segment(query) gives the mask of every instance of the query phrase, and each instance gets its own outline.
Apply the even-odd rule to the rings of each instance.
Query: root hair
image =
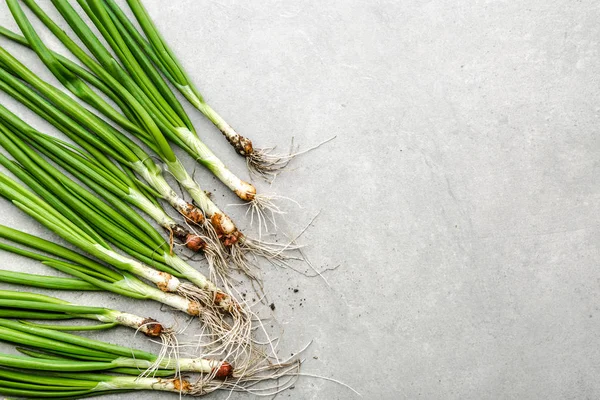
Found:
[[[275,147],[259,149],[254,149],[250,154],[246,155],[246,160],[247,166],[252,176],[257,176],[268,182],[272,182],[281,171],[284,170],[293,159],[299,156],[316,149],[330,141],[336,138],[336,135],[308,149],[299,152],[298,149],[294,144],[293,137],[291,144],[289,154],[274,154]]]

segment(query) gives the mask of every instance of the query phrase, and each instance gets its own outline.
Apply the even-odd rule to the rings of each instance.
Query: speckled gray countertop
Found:
[[[600,397],[600,269],[600,181],[600,143],[598,136],[600,101],[600,7],[594,1],[357,1],[170,1],[144,0],[150,14],[208,100],[233,126],[262,146],[275,145],[286,151],[292,138],[304,149],[337,134],[336,140],[296,160],[271,186],[258,182],[260,190],[281,194],[299,203],[281,202],[288,213],[280,224],[281,231],[294,235],[319,214],[299,241],[307,246],[304,252],[318,270],[327,270],[320,279],[305,264],[293,264],[301,273],[263,265],[265,285],[281,332],[280,355],[288,355],[313,342],[304,354],[304,372],[341,380],[362,393],[365,399],[543,399]],[[60,296],[91,305],[106,305],[172,321],[175,315],[149,302],[135,302],[109,294],[64,294]],[[294,388],[277,396],[281,399],[354,399],[351,391],[325,380],[301,377]],[[215,128],[188,107],[201,137],[242,176],[247,176],[243,160],[232,153]],[[2,223],[53,237],[2,199]],[[196,177],[221,205],[238,203],[224,187],[199,166]],[[131,332],[123,329],[90,336],[145,348],[151,347],[141,336],[132,341]],[[14,270],[48,272],[35,262],[2,253],[3,266]],[[56,132],[2,94],[2,102],[48,133]],[[29,51],[6,44],[50,81],[56,82]],[[226,208],[248,232],[254,232],[240,207]],[[112,396],[124,399],[177,398],[157,393]],[[0,24],[17,28],[5,4],[1,4]],[[43,29],[44,37],[58,49],[57,42]]]

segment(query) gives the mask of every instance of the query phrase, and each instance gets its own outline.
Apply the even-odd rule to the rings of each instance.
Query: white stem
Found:
[[[107,377],[105,381],[99,382],[97,386],[92,390],[97,391],[103,391],[124,389],[137,390],[149,390],[173,392],[186,394],[189,390],[189,382],[178,379],[151,378],[131,377],[116,377]]]
[[[102,322],[116,322],[121,325],[137,329],[144,323],[145,318],[132,314],[115,310],[111,310],[105,314],[98,316],[98,320]]]
[[[241,137],[214,109],[197,97],[197,96],[189,85],[177,85],[177,87],[184,96],[189,100],[191,104],[205,115],[226,137],[230,143],[240,142]]]
[[[105,248],[99,244],[96,244],[92,246],[104,254],[109,258],[121,265],[126,267],[127,270],[136,275],[156,284],[162,291],[169,292],[176,292],[181,283],[179,279],[165,272],[154,269],[143,264],[138,261],[119,254],[112,250]]]
[[[174,129],[180,138],[192,149],[198,160],[205,166],[220,180],[240,197],[245,200],[252,200],[253,195],[257,192],[253,185],[240,179],[227,168],[224,164],[198,137],[194,132],[182,127],[179,127]]]
[[[219,368],[223,362],[220,361],[201,358],[181,358],[179,359],[166,359],[161,362],[161,368],[168,369],[174,369],[178,368],[181,372],[189,372],[208,373],[212,372],[214,368]]]
[[[185,211],[189,204],[174,191],[165,179],[162,173],[153,173],[140,161],[139,161],[132,164],[132,168],[154,189],[159,193],[164,200],[165,200],[174,208],[179,212],[185,215]]]
[[[237,229],[229,217],[227,217],[209,197],[196,181],[190,176],[178,159],[176,161],[167,165],[168,170],[173,174],[178,181],[192,197],[198,206],[208,217],[212,217],[217,214],[221,215],[220,222],[221,228],[225,234],[234,233]]]
[[[211,212],[212,213],[219,209],[210,199],[195,180],[191,177],[179,159],[177,159],[173,162],[167,163],[167,169],[192,197],[200,209],[201,209],[207,213]]]
[[[130,188],[128,196],[133,204],[151,217],[155,221],[161,226],[167,229],[177,225],[176,221],[171,218],[163,209],[157,206],[153,203],[145,196],[140,192],[134,188]]]
[[[151,286],[147,285],[140,281],[127,278],[114,283],[117,286],[135,293],[144,295],[153,300],[169,306],[193,316],[199,315],[200,309],[199,310],[200,305],[195,301],[188,299],[176,294],[164,292]]]
[[[181,92],[190,102],[195,107],[201,111],[204,104],[197,96],[189,85],[176,85],[176,86]]]
[[[239,136],[235,130],[213,109],[206,103],[198,102],[193,105],[198,109],[218,128],[227,138],[230,142],[237,140]]]
[[[209,281],[207,277],[197,270],[191,266],[177,255],[165,254],[164,259],[166,264],[170,266],[185,276],[185,278],[194,283],[198,288],[208,290],[217,290],[216,286],[211,282]]]
[[[198,358],[191,359],[189,358],[169,358],[158,361],[158,364],[161,369],[175,369],[184,372],[189,372],[208,373],[212,372],[214,368],[218,368],[222,365],[221,361]],[[151,368],[156,365],[156,361],[152,361],[122,357],[114,360],[113,362],[116,366],[121,367],[142,368],[146,369]]]

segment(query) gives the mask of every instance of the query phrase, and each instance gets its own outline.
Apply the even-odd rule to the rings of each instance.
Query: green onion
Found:
[[[38,275],[20,272],[4,270],[0,270],[0,282],[10,283],[42,288],[57,290],[95,291],[101,290],[100,288],[80,279],[58,277]],[[2,243],[0,243],[0,249],[2,249]]]
[[[273,390],[280,391],[293,385],[298,374],[299,362],[276,363],[249,370],[237,365],[235,369],[229,362],[201,357],[172,359],[152,353],[71,334],[0,318],[0,340],[15,344],[22,355],[0,354],[0,393],[11,395],[47,397],[58,397],[87,395],[118,390],[161,390],[193,395],[205,394],[218,389],[237,390],[259,395],[273,395]],[[200,379],[196,383],[180,380],[179,376],[184,373],[200,373]],[[277,387],[259,387],[258,382],[276,381]],[[141,376],[122,376],[108,375],[115,373],[135,375],[141,372]],[[176,376],[171,379],[156,378],[169,376]],[[285,383],[280,380],[287,377]]]
[[[80,227],[96,242],[104,248],[101,252],[110,254],[109,259],[103,258],[98,253],[92,254],[114,265],[115,260],[122,262],[100,237],[113,242],[117,246],[137,259],[173,275],[184,276],[193,282],[201,289],[230,299],[230,297],[221,291],[203,275],[176,255],[172,254],[159,233],[133,210],[113,197],[112,204],[117,205],[121,213],[136,221],[135,225],[56,169],[19,139],[17,135],[21,130],[35,131],[11,113],[15,124],[19,123],[24,128],[12,131],[0,123],[0,145],[16,158],[16,160],[32,174],[34,179],[30,179],[26,174],[19,177],[62,214],[68,217],[72,225]],[[0,154],[0,162],[16,174],[20,173]],[[162,278],[157,285],[164,285]],[[74,210],[78,215],[72,216]],[[148,270],[145,277],[149,279]],[[86,221],[79,221],[82,217]]]
[[[106,308],[76,305],[60,299],[48,296],[26,292],[19,292],[4,290],[0,290],[0,315],[7,318],[6,312],[20,310],[19,319],[57,319],[57,317],[70,318],[80,318],[91,319],[106,323],[105,325],[95,325],[93,329],[103,329],[119,325],[129,327],[141,332],[150,337],[160,337],[164,330],[163,326],[152,318],[145,318],[132,314]],[[56,325],[51,329],[65,329],[82,330],[81,326],[74,326]],[[48,318],[44,317],[45,313]]]
[[[120,67],[99,41],[90,33],[89,29],[67,2],[56,0],[55,4],[71,25],[77,28],[80,37],[99,59],[107,69],[106,70],[93,60],[80,48],[32,1],[25,2],[34,12],[66,46],[74,54],[89,68],[122,97],[127,99],[127,104],[135,108],[140,116],[145,113],[144,107],[152,110],[152,103],[129,76]],[[246,271],[251,271],[243,254],[249,251],[279,262],[285,259],[282,252],[291,248],[287,246],[279,246],[250,239],[241,234],[230,219],[210,200],[206,194],[189,175],[178,160],[174,161],[165,158],[160,149],[152,145],[147,136],[140,136],[138,131],[137,136],[151,147],[165,162],[169,170],[192,197],[196,203],[211,219],[211,223],[226,246],[238,246],[231,249],[234,262]],[[55,60],[50,68],[54,73],[58,73],[60,63],[43,44],[19,8],[15,14],[30,43],[38,53],[43,53],[42,60]],[[40,90],[48,90],[49,85],[38,82],[28,74],[24,74],[21,70],[26,68],[11,58],[12,72]],[[263,210],[279,212],[278,208],[271,205],[268,197],[254,195],[253,210],[259,212],[259,219]],[[70,111],[70,115],[84,125],[90,122],[71,112],[72,103],[65,109],[65,105],[60,101],[54,105]],[[154,112],[152,116],[160,119],[156,122],[164,128],[168,123],[160,120],[161,112]],[[126,89],[106,71],[110,70],[128,88]],[[138,171],[147,181],[153,178],[144,175],[144,171]],[[87,87],[86,96],[92,95],[93,91]],[[136,99],[142,99],[143,106],[138,103]],[[132,90],[136,97],[132,96],[127,89]],[[137,69],[138,73],[143,75],[144,71]],[[146,123],[152,125],[150,117]],[[247,192],[244,188],[237,192]],[[159,135],[154,131],[154,136]],[[16,2],[14,8],[18,8]],[[83,85],[83,81],[77,81]]]
[[[125,60],[135,66],[134,80],[129,76],[110,55],[68,3],[61,0],[54,1],[54,3],[88,48],[92,51],[106,69],[102,68],[69,38],[34,2],[29,0],[25,2],[33,11],[65,45],[73,53],[89,68],[121,95],[128,98],[128,104],[133,104],[138,113],[145,113],[144,107],[148,108],[156,123],[168,138],[191,154],[207,167],[243,199],[250,200],[253,214],[258,212],[259,220],[266,221],[263,213],[281,213],[280,209],[272,204],[273,196],[257,195],[254,187],[236,177],[224,165],[198,138],[194,133],[185,128],[170,126],[160,111],[155,110],[152,102],[134,82],[136,76],[143,78],[145,74],[144,69],[139,67],[133,58],[127,56]],[[264,243],[243,239],[230,218],[220,211],[185,170],[180,162],[166,159],[157,148],[148,142],[148,138],[131,129],[130,130],[155,151],[165,162],[169,170],[185,190],[189,192],[196,203],[210,218],[218,234],[222,236],[226,246],[230,246],[240,239],[244,241],[244,251],[249,251],[274,258],[281,257],[281,249],[274,249]],[[26,29],[26,36],[35,35],[36,40],[30,43],[38,53],[43,52],[42,60],[52,57],[52,53],[41,42],[22,12],[15,11],[15,16],[22,29]],[[111,23],[102,5],[97,2],[91,5],[106,25]],[[94,21],[98,21],[90,7],[81,4]],[[55,74],[59,63],[56,59],[50,68]],[[118,37],[118,32],[112,32],[115,34],[106,38],[108,42]],[[94,93],[87,87],[86,96]],[[125,52],[127,48],[120,45],[119,49]],[[115,78],[119,79],[123,86],[116,82]],[[134,99],[127,90],[136,95]],[[136,103],[139,99],[143,107]],[[158,135],[153,129],[154,138]],[[114,78],[107,71],[113,74]],[[235,252],[240,253],[239,249]]]
[[[108,361],[105,369],[120,368],[138,368],[143,369],[155,367],[162,369],[173,370],[177,369],[182,372],[197,372],[209,374],[213,372],[219,375],[227,373],[223,377],[228,376],[233,372],[231,367],[228,363],[200,358],[190,359],[183,358],[175,359],[163,359],[155,354],[144,351],[112,344],[79,336],[69,333],[34,326],[16,321],[0,318],[0,340],[37,348],[50,353],[56,353],[84,359],[102,359]]]
[[[50,372],[55,373],[51,375],[42,375],[40,380],[36,380],[36,384],[49,384],[49,380],[53,380],[53,386],[64,386],[54,379],[67,377],[69,372],[91,372],[98,375],[88,374],[79,375],[87,380],[100,381],[105,376],[96,373],[103,371],[116,371],[127,374],[143,373],[137,380],[156,373],[161,376],[193,372],[204,374],[206,382],[215,379],[226,379],[235,373],[229,362],[200,358],[171,358],[162,353],[158,355],[148,352],[91,339],[64,332],[0,318],[0,340],[22,346],[26,346],[35,350],[18,348],[27,356],[0,354],[0,366],[5,367]],[[8,379],[14,382],[26,382],[16,375],[10,376],[5,369],[0,369],[0,379]]]
[[[183,282],[170,273],[154,269],[133,258],[125,257],[117,253],[87,224],[84,229],[67,218],[59,211],[69,208],[48,191],[40,191],[39,186],[29,183],[41,195],[54,204],[55,208],[3,174],[0,174],[0,195],[10,200],[22,210],[69,242],[91,255],[115,267],[139,276],[154,283],[164,292],[178,293],[186,299],[196,300],[202,303],[202,308],[194,302],[187,301],[178,307],[188,313],[199,315],[201,320],[224,346],[246,346],[251,336],[251,313],[240,305],[232,296],[220,290],[209,280],[178,257],[170,254],[167,249],[147,247],[135,237],[86,204],[73,198],[68,204],[103,234],[104,238],[111,241],[135,257],[147,263],[153,261],[152,257],[160,257],[177,271],[192,280],[196,285]],[[63,198],[68,198],[69,194],[63,186],[68,187],[69,180],[65,177],[58,182],[53,181],[60,173],[48,165],[42,168],[47,171],[53,171],[52,175],[39,175]],[[19,157],[19,162],[28,162],[27,157],[15,151],[10,144],[10,131],[2,132],[0,123],[0,139],[0,144],[14,155]],[[107,277],[100,274],[105,271],[98,269],[95,264],[85,264],[95,270],[92,275],[100,273],[99,279]],[[234,325],[228,324],[221,313],[227,313],[234,319]],[[30,170],[37,174],[36,165],[31,165]],[[85,280],[85,278],[70,271],[69,273]],[[83,189],[79,187],[81,196],[85,198]],[[44,160],[38,160],[38,165],[44,164]],[[101,286],[99,282],[92,281],[96,286]],[[51,266],[60,269],[56,264]],[[10,164],[2,163],[8,167]],[[161,266],[153,264],[156,268]]]
[[[189,129],[180,120],[174,123],[167,118],[168,112],[162,111],[168,108],[169,101],[165,101],[163,96],[172,94],[159,74],[152,67],[151,62],[144,57],[139,56],[143,54],[140,50],[137,58],[126,43],[134,44],[134,40],[128,40],[127,36],[122,36],[110,17],[108,11],[99,0],[86,1],[78,1],[81,6],[94,23],[124,66],[131,78],[150,100],[145,102],[146,106],[153,110],[152,115],[163,128],[165,135],[174,142],[178,144],[182,141],[186,145],[181,147],[207,168],[242,199],[249,201],[253,200],[256,190],[251,184],[240,179],[227,169],[223,162],[205,145],[193,131]],[[66,0],[53,0],[54,4],[78,36],[92,52],[98,61],[108,70],[115,65],[114,60]],[[126,75],[124,71],[117,71],[114,76],[122,77]],[[133,47],[134,53],[137,48]]]
[[[103,374],[99,375],[100,379],[89,381],[78,378],[82,374],[71,373],[68,378],[60,378],[48,379],[49,385],[26,384],[7,380],[0,380],[0,393],[11,396],[33,398],[50,398],[71,399],[80,398],[103,394],[114,394],[128,391],[141,390],[164,391],[185,394],[195,394],[190,390],[191,384],[185,380],[178,378],[169,379],[159,378],[144,378],[112,376]],[[20,381],[35,382],[38,374],[30,372],[19,372]]]
[[[177,256],[170,254],[169,250],[153,227],[147,226],[146,232],[155,232],[154,236],[147,236],[137,228],[92,195],[65,176],[28,148],[0,124],[0,145],[7,150],[36,177],[38,181],[31,180],[28,185],[44,198],[48,203],[34,195],[5,175],[0,174],[0,194],[10,200],[21,209],[71,243],[92,255],[116,267],[135,274],[151,281],[164,291],[178,292],[187,296],[197,295],[208,306],[213,300],[219,308],[228,310],[236,305],[232,297],[222,292],[203,275]],[[152,265],[162,271],[151,268],[134,259],[118,255],[104,239],[111,241],[120,248],[136,258]],[[86,221],[77,224],[63,215],[73,210]],[[170,272],[186,277],[194,282],[198,287],[182,282]],[[11,167],[4,156],[0,156],[0,162],[7,167]],[[27,204],[20,203],[24,198],[28,200]],[[133,210],[129,209],[128,212],[135,214]],[[44,184],[48,190],[42,190]],[[70,196],[73,192],[78,196]]]

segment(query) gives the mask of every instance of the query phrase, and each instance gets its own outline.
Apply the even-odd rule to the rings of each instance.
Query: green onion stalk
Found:
[[[256,195],[256,189],[250,184],[238,178],[200,141],[195,133],[189,130],[184,121],[180,124],[171,121],[177,117],[177,112],[167,113],[170,104],[155,87],[153,81],[146,74],[146,70],[153,72],[152,68],[142,68],[131,54],[115,28],[104,35],[126,67],[122,67],[106,49],[67,1],[58,0],[53,2],[58,9],[98,61],[91,58],[57,25],[39,7],[34,1],[24,1],[27,5],[72,53],[107,85],[123,98],[129,109],[124,116],[103,100],[80,79],[73,85],[78,78],[59,62],[40,40],[16,1],[9,1],[9,7],[31,47],[59,80],[76,95],[146,143],[153,141],[153,149],[165,163],[170,172],[190,194],[198,206],[210,217],[217,214],[218,218],[214,222],[219,223],[225,235],[234,235],[236,230],[235,225],[210,200],[206,194],[185,170],[168,145],[167,138],[191,154],[211,171],[241,198],[250,202],[252,209],[259,212],[266,208],[276,211],[276,207],[270,208],[270,197]],[[111,20],[101,3],[90,3],[90,8],[84,3],[80,3],[94,20],[97,12],[104,23],[110,24]],[[104,33],[104,24],[98,22],[99,29]]]
[[[26,324],[43,328],[62,331],[91,331],[111,329],[116,326],[122,326],[134,329],[136,333],[140,332],[153,340],[160,340],[161,346],[161,356],[179,357],[179,345],[175,331],[164,326],[153,318],[145,318],[134,314],[101,307],[93,307],[74,304],[58,298],[27,292],[4,290],[0,290],[0,318],[16,318]],[[96,320],[102,323],[91,325],[41,324],[21,320],[33,320],[50,321],[80,319]],[[22,285],[33,279],[38,281],[45,282],[44,278],[30,274],[12,272],[13,282]],[[70,278],[54,278],[63,280]]]
[[[202,305],[197,301],[172,293],[163,291],[144,282],[131,273],[121,269],[111,269],[91,259],[65,247],[41,238],[0,224],[0,238],[5,240],[0,242],[0,249],[38,261],[47,266],[71,276],[71,278],[56,277],[3,270],[0,273],[0,281],[8,283],[58,290],[71,290],[78,291],[101,290],[140,300],[149,299],[162,303],[192,316],[198,316],[203,310]],[[14,245],[26,246],[26,249]]]
[[[87,145],[101,146],[102,151],[112,150],[111,157],[133,169],[154,189],[163,194],[175,208],[190,220],[208,229],[208,236],[220,236],[226,246],[237,242],[240,235],[237,229],[229,217],[219,210],[187,172],[164,140],[161,148],[149,135],[137,136],[164,161],[168,169],[188,191],[201,210],[211,217],[210,224],[205,222],[202,211],[186,202],[179,202],[174,191],[170,188],[150,156],[136,144],[56,88],[43,81],[6,51],[0,48],[0,62],[9,73],[17,76],[52,102],[54,110],[46,110],[47,113],[54,112],[53,119],[60,122],[58,128],[83,147]],[[64,82],[77,83],[77,93],[84,99],[94,98],[98,104],[104,101],[81,80],[66,68],[58,68],[63,65],[57,62],[51,65]],[[162,135],[143,107],[126,90],[122,90],[124,94],[128,95],[132,104],[137,104],[137,112],[144,117],[148,126],[154,126],[154,134],[162,138]],[[34,42],[41,48],[40,53],[49,57],[53,57],[40,40]],[[78,124],[83,125],[73,133],[66,130]],[[74,120],[65,119],[63,115],[57,114],[58,108]],[[33,36],[34,39],[28,39],[30,43],[38,36]],[[91,61],[103,70],[95,61]],[[82,141],[80,136],[85,134]],[[32,36],[36,33],[31,30]],[[70,83],[67,87],[73,87]],[[120,115],[113,109],[115,114]]]
[[[152,318],[145,318],[129,313],[101,307],[94,307],[79,305],[54,297],[28,292],[5,290],[0,290],[0,318],[10,318],[44,320],[59,320],[82,319],[96,320],[103,323],[94,325],[47,325],[42,327],[55,330],[101,330],[113,328],[118,325],[134,329],[151,338],[160,338],[165,332],[170,330]]]
[[[159,73],[126,31],[119,29],[110,16],[108,8],[100,1],[90,1],[78,0],[78,2],[95,25],[123,65],[124,69],[114,70],[115,62],[112,56],[103,46],[67,1],[55,0],[53,3],[78,36],[102,65],[116,77],[128,77],[133,81],[129,86],[138,93],[142,92],[145,96],[140,96],[168,138],[176,144],[184,143],[183,149],[208,169],[244,201],[255,201],[256,191],[253,185],[240,179],[228,169],[220,159],[200,140],[183,109]]]
[[[103,289],[90,283],[78,278],[69,278],[52,276],[26,273],[22,272],[6,270],[0,270],[0,282],[19,285],[55,290],[91,291],[102,291]],[[5,243],[0,243],[0,248],[4,249]]]
[[[114,168],[110,170],[104,167],[104,163],[99,161],[105,157],[101,152],[91,147],[92,153],[87,154],[60,140],[37,131],[0,104],[0,116],[4,121],[12,126],[15,136],[52,160],[89,187],[119,210],[123,211],[123,215],[142,229],[148,229],[148,224],[135,213],[122,206],[122,201],[140,209],[150,216],[169,232],[172,250],[172,239],[174,235],[193,251],[203,251],[211,267],[216,263],[221,263],[225,262],[219,251],[221,247],[210,238],[193,233],[173,220],[144,188],[131,177],[108,161]],[[10,86],[0,79],[0,89],[12,94],[16,98],[20,97],[13,89],[23,84],[14,78]],[[31,108],[35,108],[35,104],[29,104]],[[36,109],[40,114],[43,111]]]
[[[61,91],[42,80],[11,55],[4,48],[0,47],[0,78],[5,84],[3,88],[10,87],[15,90],[6,92],[27,106],[54,125],[80,146],[95,156],[100,153],[108,155],[97,159],[107,169],[114,172],[116,168],[108,158],[112,158],[128,169],[133,171],[143,178],[151,189],[152,194],[166,201],[190,222],[200,225],[204,223],[205,219],[202,211],[195,206],[181,198],[170,186],[163,176],[163,172],[146,151],[108,124],[88,111]],[[44,94],[45,98],[30,88],[35,89]]]
[[[202,395],[220,389],[231,391],[243,391],[255,395],[272,396],[292,386],[299,375],[300,362],[285,361],[251,371],[236,369],[229,362],[212,358],[207,355],[196,358],[168,358],[162,355],[91,339],[72,334],[0,318],[0,340],[15,344],[22,355],[0,354],[0,393],[15,395],[40,397],[41,392],[45,391],[41,397],[57,397],[91,395],[107,391],[140,390],[155,390],[170,391],[191,395]],[[180,378],[191,373],[199,374],[199,378],[193,382]],[[27,390],[30,392],[14,392],[13,389]],[[29,379],[34,373],[38,379]],[[37,386],[19,386],[24,383]],[[85,383],[81,381],[91,381],[97,384]],[[265,387],[268,382],[275,383]]]
[[[205,357],[171,359],[152,353],[71,334],[21,323],[0,318],[0,340],[14,344],[22,355],[0,354],[0,393],[12,396],[42,398],[75,398],[137,390],[152,390],[199,396],[220,389],[231,391],[243,391],[257,395],[274,395],[292,386],[298,377],[299,362],[291,362],[274,366],[258,371],[239,371],[226,361]],[[198,379],[193,382],[181,377],[190,373],[200,374]],[[260,387],[259,382],[274,381],[276,386]]]
[[[228,296],[220,290],[202,274],[172,252],[160,234],[143,218],[125,203],[115,197],[111,199],[112,208],[62,173],[24,143],[18,135],[21,130],[13,126],[9,127],[0,122],[0,145],[14,157],[19,165],[12,164],[5,156],[0,156],[0,162],[23,181],[40,196],[50,203],[74,224],[85,228],[90,235],[94,235],[96,230],[104,237],[135,258],[160,270],[171,273],[173,269],[191,281],[201,290],[210,293],[210,297],[219,296]],[[0,115],[9,117],[11,122],[27,130],[35,132],[32,128],[13,114],[3,114],[0,107]],[[227,309],[233,305],[228,303]]]
[[[108,7],[110,15],[114,23],[124,37],[128,37],[128,44],[138,58],[148,58],[151,62],[184,96],[189,102],[203,114],[220,130],[237,153],[245,157],[249,171],[265,178],[272,178],[288,164],[297,154],[280,155],[272,154],[272,148],[258,149],[253,146],[252,141],[236,132],[207,102],[187,74],[179,61],[158,30],[147,11],[139,0],[128,0],[129,6],[146,37],[142,35],[114,0],[103,0]]]

